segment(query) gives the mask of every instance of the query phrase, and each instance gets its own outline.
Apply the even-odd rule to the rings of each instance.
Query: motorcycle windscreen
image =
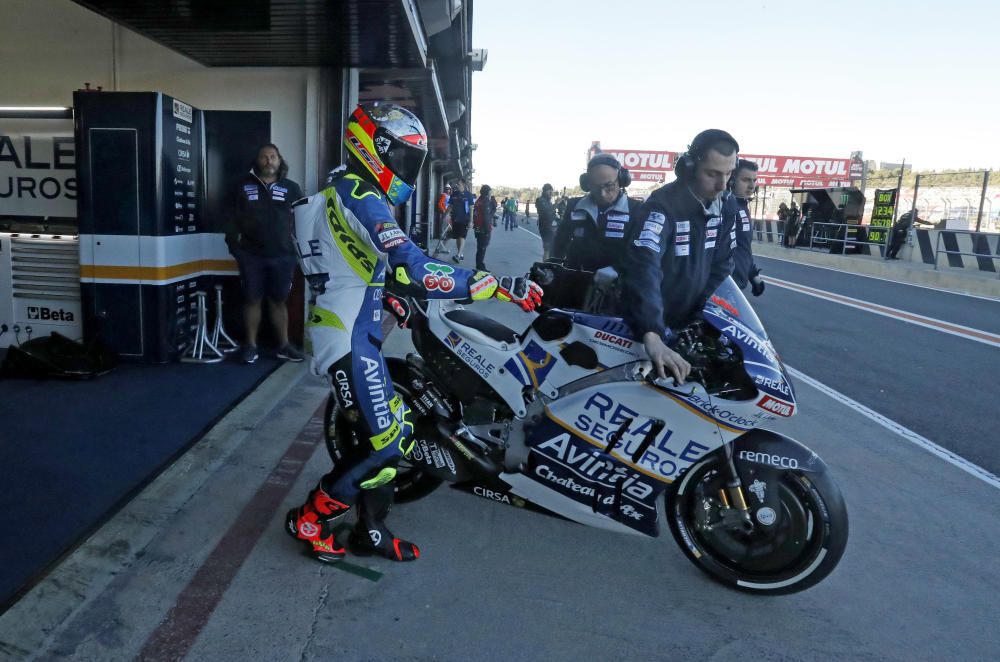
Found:
[[[762,340],[768,340],[767,334],[762,324],[746,298],[731,277],[727,277],[706,303],[704,311],[706,320],[715,327],[721,330],[720,321],[724,327],[726,323],[726,317],[732,318],[751,331]]]
[[[727,277],[705,304],[703,315],[706,321],[743,348],[744,367],[760,392],[787,404],[771,404],[780,415],[790,415],[795,401],[793,387],[781,359],[773,347],[761,322],[746,298],[731,278]]]

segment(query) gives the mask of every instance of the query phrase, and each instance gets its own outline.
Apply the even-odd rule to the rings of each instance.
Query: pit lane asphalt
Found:
[[[768,599],[744,595],[716,585],[688,562],[670,537],[652,540],[600,531],[443,488],[423,500],[397,506],[390,521],[396,532],[420,542],[423,556],[413,565],[350,557],[350,562],[383,574],[378,581],[306,559],[281,529],[285,509],[298,505],[330,462],[319,446],[213,612],[186,660],[444,660],[707,659],[832,660],[997,659],[1000,655],[999,573],[993,560],[1000,541],[997,491],[912,445],[806,385],[798,385],[799,415],[774,428],[806,442],[823,457],[843,492],[851,517],[851,540],[838,570],[818,586],[802,594]],[[132,660],[187,584],[267,478],[282,453],[326,395],[321,381],[307,377],[273,408],[242,424],[249,434],[173,512],[154,510],[161,501],[145,501],[139,512],[125,511],[111,525],[139,522],[157,529],[147,544],[134,549],[126,528],[83,554],[77,575],[42,584],[21,605],[0,618],[0,655],[10,658]],[[497,271],[522,271],[538,252],[535,238],[499,233],[486,260]],[[480,310],[520,330],[530,318],[507,305],[486,304]],[[56,622],[40,622],[46,599],[61,599],[64,611]],[[387,344],[390,354],[406,351],[406,334],[394,334]]]
[[[1000,475],[1000,437],[996,429],[997,376],[1000,372],[1000,351],[995,347],[871,313],[779,287],[769,286],[763,295],[751,301],[783,360],[797,369],[992,472]],[[995,330],[1000,322],[1000,303],[773,260],[761,261],[765,272],[786,280],[940,319],[986,330]]]
[[[954,323],[993,333],[1000,333],[1000,301],[948,292],[824,268],[756,255],[755,262],[762,270],[764,276],[773,276],[781,279],[913,313]],[[905,271],[900,269],[900,279],[905,279]],[[789,259],[794,257],[796,251],[790,251]]]

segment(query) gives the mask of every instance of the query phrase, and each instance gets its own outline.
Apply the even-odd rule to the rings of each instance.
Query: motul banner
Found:
[[[798,188],[849,186],[851,158],[829,158],[740,154],[741,157],[758,163],[758,184],[777,187]],[[625,149],[602,149],[596,141],[592,146],[589,155],[599,152],[610,154],[631,171],[633,180],[639,182],[663,182],[667,172],[673,171],[680,152]]]
[[[665,151],[631,150],[621,150],[605,149],[601,152],[613,155],[623,166],[631,171],[665,172],[673,170],[678,153]]]
[[[776,187],[807,188],[849,186],[851,158],[825,158],[790,156],[756,155],[741,154],[740,157],[753,161],[758,164],[758,184]]]

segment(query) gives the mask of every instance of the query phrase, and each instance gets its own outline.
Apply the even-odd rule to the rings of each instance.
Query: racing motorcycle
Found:
[[[849,532],[845,503],[824,462],[803,444],[759,426],[795,414],[794,388],[758,317],[731,278],[707,302],[701,319],[668,336],[667,343],[693,366],[687,383],[657,379],[641,344],[620,318],[557,308],[545,310],[521,333],[452,301],[408,299],[412,340],[417,352],[402,358],[387,358],[389,377],[415,417],[415,445],[401,464],[396,481],[397,501],[415,501],[447,482],[499,503],[547,511],[586,525],[656,538],[662,516],[687,558],[714,579],[736,589],[759,594],[784,594],[805,590],[831,573],[843,554]],[[326,443],[334,464],[368,440],[358,439],[331,396],[326,409]]]

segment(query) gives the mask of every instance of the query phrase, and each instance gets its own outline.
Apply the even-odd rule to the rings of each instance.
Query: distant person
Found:
[[[777,211],[777,216],[778,220],[783,222],[787,221],[788,215],[788,207],[786,203],[781,202]]]
[[[797,242],[797,237],[800,227],[800,211],[795,201],[793,200],[788,210],[783,239],[784,246],[790,248],[794,248]]]
[[[729,217],[728,221],[732,224],[736,244],[733,250],[734,267],[732,276],[737,286],[743,289],[750,283],[753,296],[759,296],[764,292],[765,282],[760,276],[760,269],[755,265],[752,252],[753,230],[749,212],[749,200],[755,190],[758,166],[755,162],[740,158],[732,179],[731,195],[726,198],[724,210]]]
[[[492,230],[495,225],[494,215],[495,211],[494,200],[491,196],[491,187],[483,185],[480,190],[480,194],[475,203],[473,214],[473,228],[477,243],[476,258],[476,271],[486,271],[485,256],[492,234]]]
[[[448,209],[452,220],[452,235],[456,241],[456,253],[452,260],[456,263],[460,263],[464,258],[464,246],[471,220],[472,211],[475,199],[472,193],[467,190],[467,181],[463,178],[459,178],[456,183],[450,201]]]
[[[569,200],[567,204],[552,245],[551,257],[556,260],[565,259],[565,266],[572,269],[593,271],[610,266],[618,270],[625,247],[625,237],[632,222],[639,217],[640,202],[628,197],[626,188],[631,182],[631,175],[611,154],[602,153],[596,155],[589,161],[586,172],[580,176],[580,185],[587,195]]]
[[[551,184],[544,184],[540,195],[535,202],[537,210],[539,234],[541,238],[543,247],[543,261],[548,261],[553,240],[556,221],[556,213],[555,208],[551,200],[553,192],[553,188]]]
[[[448,254],[447,245],[447,241],[450,237],[450,217],[448,213],[448,208],[452,190],[452,186],[446,184],[435,205],[436,227],[438,242],[433,252],[435,256],[441,253]]]
[[[287,178],[288,166],[275,145],[268,143],[259,148],[251,170],[241,181],[228,215],[226,242],[239,267],[244,303],[243,311],[245,336],[240,355],[242,363],[251,364],[259,360],[258,333],[262,315],[262,300],[266,299],[273,329],[278,340],[277,356],[284,361],[299,362],[304,360],[303,354],[289,342],[287,301],[297,260],[292,234],[294,219],[290,204],[304,196],[298,183]]]
[[[898,260],[898,253],[904,244],[909,233],[914,224],[922,221],[917,216],[915,210],[911,209],[900,216],[894,224],[891,231],[890,243],[886,255],[886,259]]]
[[[561,220],[564,216],[567,208],[568,201],[567,197],[564,195],[559,198],[559,199],[556,205],[557,218]]]
[[[513,197],[506,197],[501,201],[502,213],[502,218],[503,226],[505,231],[510,231],[514,229],[514,225],[512,219],[512,209]]]

